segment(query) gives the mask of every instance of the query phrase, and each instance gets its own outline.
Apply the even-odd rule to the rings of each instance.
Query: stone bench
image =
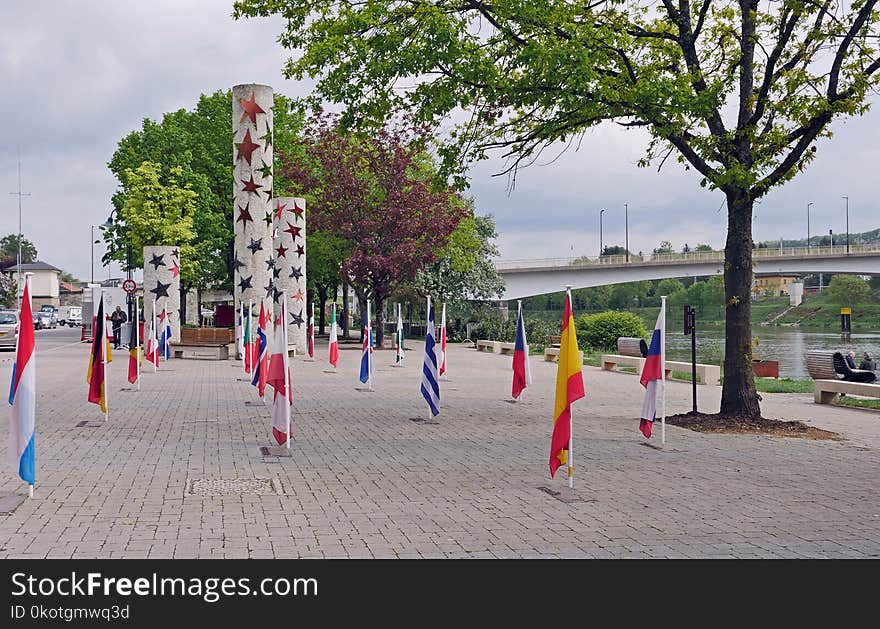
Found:
[[[560,347],[546,347],[544,350],[544,360],[548,362],[557,362],[560,351]],[[583,351],[578,351],[579,358],[582,365],[583,363]]]
[[[499,346],[499,351],[501,354],[512,355],[515,350],[515,342],[502,342]]]
[[[171,351],[175,359],[176,358],[205,359],[220,360],[227,360],[229,356],[228,344],[209,344],[205,343],[191,344],[180,344],[171,342]]]
[[[476,340],[476,349],[479,351],[483,351],[495,353],[500,353],[501,349],[501,341],[484,340]]]
[[[615,371],[619,365],[629,366],[636,368],[636,373],[640,375],[647,359],[641,357],[612,354],[602,354],[601,358],[602,370]],[[721,385],[721,371],[718,365],[703,364],[697,363],[696,367],[699,383]],[[679,371],[691,373],[691,362],[666,361],[665,369],[667,380],[673,371]]]
[[[852,382],[841,380],[814,380],[814,402],[820,404],[829,404],[838,401],[840,394],[848,394],[859,395],[869,397],[880,398],[880,384]]]
[[[619,364],[620,365],[636,368],[638,374],[640,374],[646,359],[640,356],[634,356],[618,354],[602,354],[601,359],[602,369],[612,371],[616,370]]]

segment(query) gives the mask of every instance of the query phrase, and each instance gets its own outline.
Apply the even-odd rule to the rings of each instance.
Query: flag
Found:
[[[370,317],[370,304],[367,300],[363,329],[362,357],[360,371],[360,382],[365,383],[370,382],[372,369],[371,356],[373,343],[371,322]]]
[[[35,406],[36,400],[35,343],[32,308],[30,301],[30,282],[26,280],[21,303],[19,335],[12,373],[9,402],[12,407],[10,418],[7,453],[10,464],[19,477],[30,485],[35,484]]]
[[[244,306],[242,302],[239,310],[237,324],[237,344],[238,354],[242,357],[243,365],[244,366],[245,357],[244,340],[244,321],[243,310]]]
[[[172,328],[170,320],[170,314],[167,310],[167,301],[160,316],[160,327],[161,329],[159,343],[159,348],[161,355],[164,360],[169,360],[171,356],[170,353],[170,342],[172,338]]]
[[[567,463],[571,438],[571,403],[585,396],[581,364],[573,315],[570,292],[566,294],[556,384],[556,390],[554,414],[554,425],[552,433],[549,464],[552,479],[558,467]]]
[[[440,363],[438,372],[441,376],[445,374],[446,370],[446,306],[444,302],[442,310],[440,329]]]
[[[138,333],[139,323],[136,316],[130,327],[129,352],[128,381],[132,384],[137,382],[139,370],[140,354],[140,341]]]
[[[440,401],[440,394],[438,380],[438,349],[435,342],[434,312],[431,306],[429,296],[428,301],[428,321],[426,329],[425,352],[421,385],[421,392],[434,416],[439,415]]]
[[[105,385],[105,368],[104,359],[109,346],[107,342],[105,329],[106,323],[103,312],[104,300],[102,295],[99,301],[98,310],[94,322],[93,339],[87,374],[87,381],[89,385],[88,401],[100,405],[102,412],[107,413]]]
[[[513,372],[512,397],[516,399],[526,387],[532,383],[525,328],[522,307],[520,303],[519,308],[517,331],[513,359]]]
[[[251,333],[251,321],[252,317],[251,306],[249,305],[244,321],[243,344],[245,351],[244,367],[245,373],[250,373],[253,367],[254,357],[253,339]]]
[[[259,317],[255,343],[257,347],[256,358],[253,375],[252,384],[258,387],[258,392],[260,397],[264,396],[268,375],[268,347],[266,331],[268,329],[269,317],[261,299]]]
[[[315,324],[314,319],[314,302],[311,307],[307,331],[308,350],[308,354],[310,358],[314,359],[314,328]]]
[[[404,331],[400,305],[398,305],[398,314],[396,332],[396,343],[397,347],[396,356],[396,363],[401,363],[404,359],[405,352],[404,341]]]
[[[106,360],[107,364],[108,363],[112,362],[112,352],[111,350],[113,338],[112,326],[109,315],[106,317],[104,329],[106,330]]]
[[[145,341],[145,356],[146,360],[154,365],[154,367],[158,367],[159,357],[158,343],[156,325],[156,316],[155,309],[156,305],[154,301],[153,305],[153,309],[148,330]]]
[[[657,382],[663,379],[663,357],[661,352],[663,335],[665,334],[665,309],[661,308],[655,325],[643,370],[641,375],[640,382],[646,391],[641,414],[640,429],[645,438],[651,438],[653,423],[656,416]]]
[[[274,323],[272,356],[269,363],[267,383],[274,389],[272,421],[272,433],[279,445],[283,445],[288,439],[288,435],[290,419],[290,406],[292,402],[292,392],[288,392],[289,370],[288,345],[286,319],[287,312],[286,303],[281,305],[279,316]]]
[[[330,327],[329,350],[329,363],[335,368],[337,367],[339,354],[339,350],[337,334],[336,313],[336,304],[334,303],[332,307],[332,311]]]

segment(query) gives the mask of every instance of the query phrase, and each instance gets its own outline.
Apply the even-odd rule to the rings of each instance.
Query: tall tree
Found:
[[[13,264],[17,263],[19,252],[19,234],[9,234],[0,239],[0,266],[4,267]],[[37,249],[33,242],[22,236],[21,241],[21,247],[22,263],[34,263],[37,259]]]
[[[315,295],[314,300],[318,302],[319,333],[323,335],[325,328],[325,309],[328,297],[334,300],[340,283],[340,272],[343,262],[350,253],[351,247],[349,243],[343,239],[328,232],[313,231],[308,236],[308,248],[306,252],[307,262],[307,274],[309,289]]]
[[[278,41],[298,55],[284,67],[287,77],[314,77],[318,96],[344,105],[343,123],[364,126],[404,106],[420,121],[435,121],[459,109],[472,113],[441,151],[447,169],[459,169],[470,160],[485,158],[492,148],[507,151],[512,173],[555,141],[568,141],[606,119],[647,130],[651,138],[642,166],[676,152],[679,160],[702,175],[701,183],[726,195],[728,227],[725,255],[726,342],[721,412],[759,417],[760,408],[752,371],[750,314],[752,270],[752,219],[754,202],[791,179],[815,158],[817,138],[829,136],[831,120],[864,113],[869,107],[866,97],[879,82],[880,59],[873,32],[880,18],[876,0],[856,0],[842,5],[830,0],[782,0],[778,2],[694,0],[571,2],[567,0],[392,0],[333,4],[304,0],[240,0],[235,3],[235,17],[283,14],[286,26]]]
[[[311,201],[310,223],[314,229],[335,235],[351,245],[351,253],[342,263],[342,273],[358,289],[361,299],[372,298],[375,302],[377,344],[381,345],[384,335],[384,302],[398,283],[412,280],[420,269],[434,261],[466,213],[464,202],[437,175],[436,167],[427,152],[429,137],[426,128],[405,123],[392,127],[384,126],[368,137],[340,132],[336,115],[318,114],[307,124],[299,157],[286,158],[282,172],[294,190]]]

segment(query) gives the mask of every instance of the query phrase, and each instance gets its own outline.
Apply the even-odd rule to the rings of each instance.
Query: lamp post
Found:
[[[127,279],[132,279],[132,252],[131,243],[127,233],[127,225],[123,224],[120,227],[120,232],[124,235],[126,242],[126,259]],[[132,321],[133,313],[133,294],[127,292],[126,296],[128,321]],[[113,216],[116,212],[115,208],[106,221],[100,227],[103,229],[110,229],[114,226]],[[108,263],[108,272],[109,270],[109,261]]]
[[[600,223],[600,245],[599,258],[603,255],[604,250],[603,243],[603,230],[602,223],[603,215],[606,210],[602,208],[599,213]]]
[[[813,202],[809,202],[807,205],[807,248],[809,253],[810,247],[810,208]]]
[[[625,203],[625,245],[626,261],[629,262],[630,260],[630,254],[628,246],[628,205],[629,204]]]
[[[849,255],[850,253],[849,225],[848,214],[848,196],[841,197],[845,200],[846,204],[845,208],[846,214],[846,254]]]

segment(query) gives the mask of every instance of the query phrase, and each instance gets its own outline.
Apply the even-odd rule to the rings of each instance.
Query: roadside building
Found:
[[[31,273],[31,289],[32,301],[34,310],[38,310],[42,305],[49,304],[56,306],[60,306],[60,280],[61,270],[45,262],[39,260],[32,263],[22,263],[21,268],[22,274]],[[15,263],[3,269],[3,273],[11,277],[16,286],[24,286],[18,279],[18,268]]]

